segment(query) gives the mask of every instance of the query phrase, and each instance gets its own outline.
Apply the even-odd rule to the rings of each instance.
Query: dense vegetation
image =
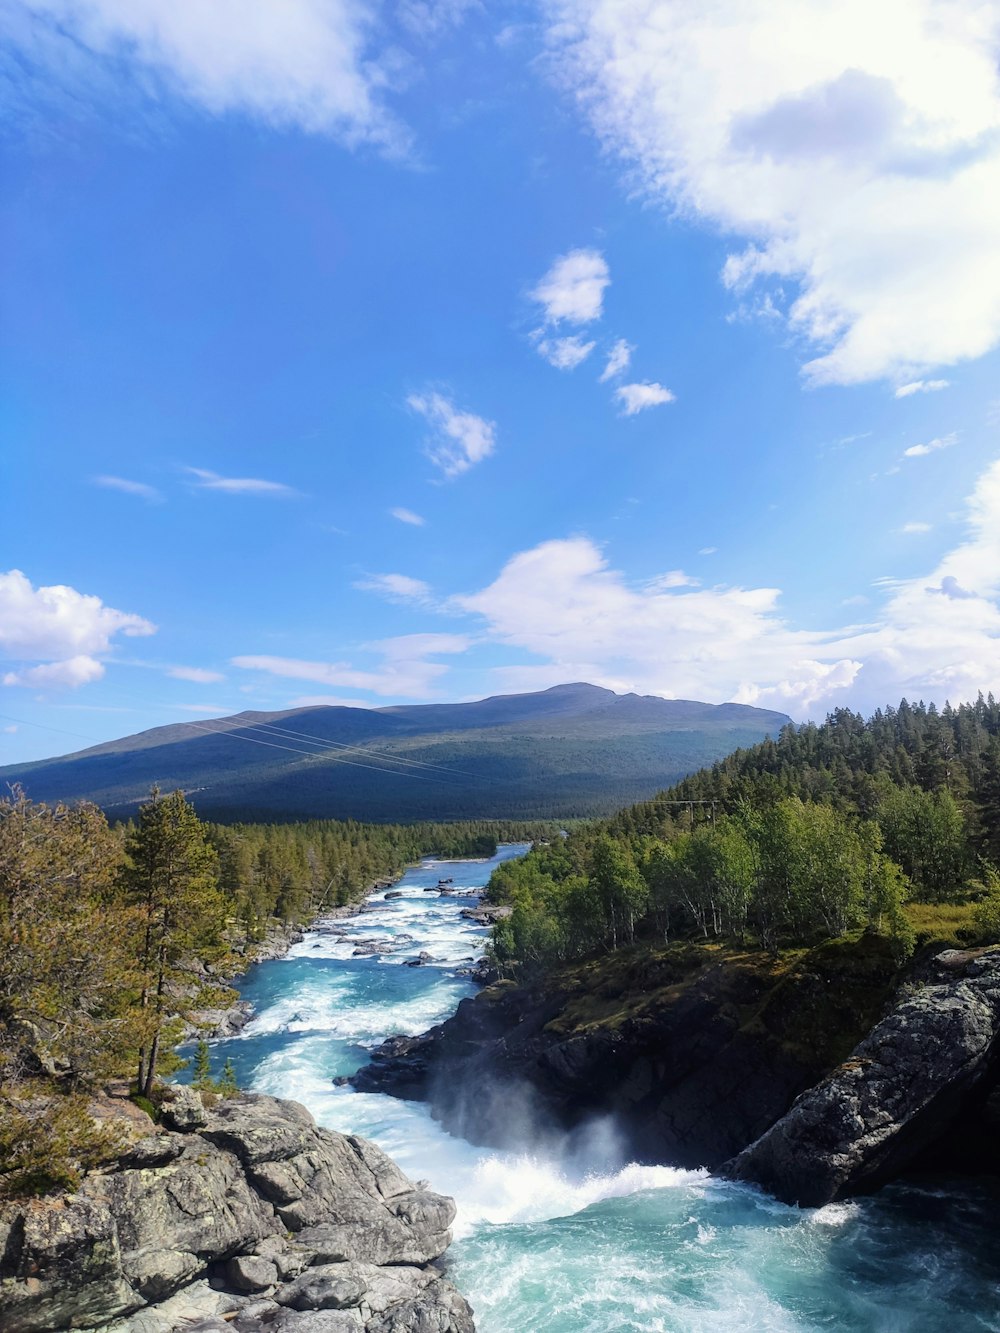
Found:
[[[232,997],[224,980],[245,965],[246,951],[273,923],[296,924],[326,906],[346,903],[421,855],[491,855],[498,839],[529,837],[544,830],[507,824],[384,826],[322,822],[273,826],[218,827],[202,823],[180,792],[147,801],[133,823],[112,827],[96,805],[50,806],[33,803],[17,790],[0,802],[0,1195],[69,1183],[115,1146],[89,1113],[89,1095],[109,1079],[127,1078],[144,1105],[156,1095],[157,1076],[177,1066],[173,1050],[184,1017]],[[195,1077],[204,1082],[208,1070],[196,1067]]]
[[[992,696],[958,708],[903,704],[865,719],[847,710],[836,710],[822,725],[786,726],[777,738],[737,752],[649,800],[496,870],[489,896],[513,906],[512,915],[496,926],[493,948],[499,963],[538,969],[644,938],[698,937],[753,942],[771,950],[868,927],[893,937],[902,956],[910,951],[929,904],[959,907],[966,940],[1000,939],[1000,706]]]

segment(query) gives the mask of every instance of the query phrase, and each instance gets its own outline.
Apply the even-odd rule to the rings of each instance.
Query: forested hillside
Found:
[[[783,714],[746,706],[620,694],[579,682],[528,694],[499,696],[474,702],[371,709],[323,705],[276,713],[251,712],[160,727],[63,757],[0,769],[0,782],[20,783],[33,799],[48,801],[91,800],[117,818],[132,814],[152,787],[184,790],[202,817],[228,822],[318,818],[396,822],[485,819],[561,819],[608,814],[741,747],[775,734],[788,719]]]
[[[659,940],[680,936],[756,943],[771,949],[834,937],[865,927],[893,936],[902,955],[912,948],[915,933],[955,930],[966,942],[1000,935],[1000,707],[991,695],[955,709],[902,703],[865,718],[846,710],[834,711],[822,725],[786,726],[777,738],[737,752],[658,795],[497,870],[490,896],[513,905],[513,915],[496,929],[494,947],[500,962],[543,967],[645,938]]]
[[[422,855],[492,855],[498,839],[518,839],[553,831],[551,827],[502,824],[382,826],[326,822],[264,826],[216,826],[203,823],[180,792],[146,800],[132,823],[112,826],[96,805],[50,806],[34,803],[17,790],[0,802],[0,1196],[73,1183],[81,1171],[113,1152],[115,1144],[88,1111],[88,1096],[110,1078],[128,1079],[145,1104],[156,1095],[157,1076],[177,1067],[173,1051],[185,1017],[232,1000],[225,980],[243,967],[270,926],[300,923],[318,911],[358,899],[378,878],[391,876]]]

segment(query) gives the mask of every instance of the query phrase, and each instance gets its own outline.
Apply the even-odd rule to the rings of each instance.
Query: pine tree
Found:
[[[150,801],[139,808],[137,822],[126,838],[127,865],[123,877],[124,887],[139,911],[141,926],[136,949],[142,978],[140,1001],[143,1017],[136,1090],[149,1098],[153,1087],[164,1023],[170,1011],[176,1011],[193,978],[177,966],[188,955],[206,956],[219,948],[225,910],[217,886],[215,853],[207,842],[205,829],[180,790],[162,798],[155,788]]]

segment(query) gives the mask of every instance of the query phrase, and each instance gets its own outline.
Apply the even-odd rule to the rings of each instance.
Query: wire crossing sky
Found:
[[[956,702],[1000,686],[1000,6],[966,0],[724,0],[498,0],[0,0],[3,120],[0,546],[0,763],[16,762],[160,724],[323,702],[369,706],[475,698],[581,680],[623,691],[772,706],[803,720],[844,704],[864,711],[907,697]]]

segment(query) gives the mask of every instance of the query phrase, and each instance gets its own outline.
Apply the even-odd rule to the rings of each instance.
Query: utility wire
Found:
[[[446,766],[413,759],[387,751],[353,745],[328,738],[320,738],[268,723],[242,724],[247,728],[305,740],[322,747],[356,753],[365,756],[375,756],[395,763],[417,767],[475,779],[484,776]]]
[[[232,737],[247,742],[288,751],[307,757],[317,757],[316,752],[240,734],[237,729],[217,730],[204,723],[189,722],[181,724],[211,735]],[[386,773],[390,775],[441,783],[445,785],[459,785],[452,783],[447,783],[445,779],[432,777],[423,774],[403,773],[374,764],[364,764],[339,757],[333,761],[344,765],[358,767],[366,770]]]

